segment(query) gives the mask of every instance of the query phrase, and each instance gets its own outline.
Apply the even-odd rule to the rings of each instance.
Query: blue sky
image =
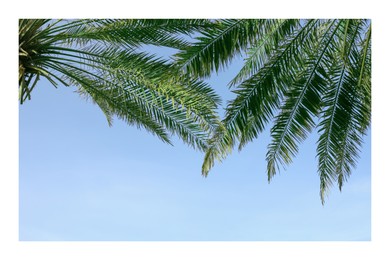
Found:
[[[320,201],[316,157],[316,134],[311,135],[301,147],[299,155],[287,169],[274,177],[269,185],[267,181],[265,156],[270,134],[266,132],[240,152],[236,151],[221,164],[216,164],[208,178],[203,178],[200,174],[203,155],[174,138],[174,147],[164,144],[151,134],[116,120],[113,127],[109,127],[103,114],[97,106],[80,98],[73,88],[55,88],[42,80],[34,91],[32,99],[19,107],[19,240],[63,240],[188,241],[316,241],[331,240],[366,241],[371,239],[371,134],[366,137],[359,164],[340,193],[335,186],[323,207]],[[240,61],[236,60],[229,71],[213,77],[208,81],[226,101],[232,97],[226,86],[239,67]]]
[[[87,258],[100,259],[248,259],[287,259],[325,259],[345,257],[349,259],[368,259],[385,258],[390,255],[388,248],[390,227],[389,223],[390,215],[388,199],[390,195],[388,187],[390,176],[387,172],[388,150],[389,143],[388,104],[389,91],[388,84],[388,62],[390,58],[388,50],[388,33],[389,21],[385,1],[380,1],[368,4],[364,0],[345,1],[329,0],[319,8],[310,1],[268,1],[255,4],[257,8],[247,8],[254,3],[250,1],[242,1],[238,4],[225,4],[222,9],[219,1],[206,1],[200,0],[189,8],[176,0],[160,1],[144,1],[132,2],[128,8],[123,7],[123,1],[110,1],[110,6],[104,1],[94,1],[93,9],[88,1],[83,2],[70,0],[59,8],[57,6],[47,5],[47,1],[37,0],[33,2],[21,0],[16,3],[10,2],[4,10],[3,16],[6,26],[2,27],[7,40],[0,41],[0,45],[4,51],[5,62],[0,63],[2,74],[2,80],[0,110],[2,115],[0,156],[1,160],[0,169],[0,203],[2,207],[0,226],[1,230],[0,237],[1,246],[0,257],[7,259],[12,255],[14,259],[83,259]],[[26,103],[23,109],[18,107],[17,72],[16,68],[18,64],[16,47],[18,43],[17,32],[17,20],[21,17],[67,17],[72,18],[88,17],[92,18],[125,17],[151,18],[156,17],[164,18],[175,17],[205,17],[248,18],[259,17],[264,18],[319,17],[329,18],[340,17],[367,17],[372,18],[374,31],[373,38],[373,56],[372,87],[373,103],[372,134],[372,231],[371,242],[357,242],[347,243],[343,242],[299,243],[281,242],[227,243],[210,242],[165,243],[161,242],[99,243],[92,242],[74,243],[34,243],[19,241],[19,219],[26,224],[26,211],[19,207],[19,185],[31,183],[21,176],[19,183],[19,134],[22,142],[22,131],[26,132],[19,123],[28,123],[28,116],[36,114],[41,117],[42,126],[30,135],[45,139],[45,134],[54,128],[58,131],[59,127],[55,128],[50,122],[57,117],[48,117],[51,108],[60,117],[65,111],[69,112],[63,119],[67,118],[73,123],[64,126],[73,137],[57,133],[58,139],[66,138],[73,142],[63,144],[75,148],[66,160],[54,154],[51,156],[57,160],[51,164],[67,167],[65,162],[76,158],[75,153],[83,156],[78,159],[84,162],[85,168],[92,167],[95,163],[83,161],[84,157],[90,153],[92,149],[85,153],[87,147],[79,145],[85,150],[77,151],[74,139],[81,134],[81,129],[76,127],[91,116],[76,120],[80,112],[77,108],[82,108],[85,113],[88,109],[94,111],[92,117],[97,119],[88,129],[84,130],[84,139],[78,138],[92,146],[95,142],[91,141],[91,136],[86,134],[90,129],[90,134],[95,132],[97,123],[110,137],[117,137],[115,131],[124,133],[122,139],[127,138],[126,144],[137,141],[143,134],[148,141],[153,143],[153,149],[157,149],[161,144],[158,140],[144,133],[128,127],[117,121],[113,128],[108,128],[99,110],[91,104],[87,104],[68,89],[62,89],[54,90],[48,86],[39,87],[33,97],[44,102],[40,110],[30,111],[32,106],[39,106],[38,101]],[[252,195],[254,204],[267,200],[277,200],[273,207],[279,207],[283,212],[281,217],[291,215],[289,211],[283,211],[291,196],[299,191],[299,187],[287,186],[290,179],[301,175],[292,171],[292,167],[298,166],[298,158],[312,158],[314,151],[307,142],[301,149],[301,153],[287,172],[278,175],[270,185],[266,184],[264,158],[261,152],[267,142],[262,142],[262,135],[257,142],[248,146],[242,153],[230,157],[221,165],[217,165],[206,180],[201,178],[198,170],[200,162],[195,163],[193,176],[189,174],[184,176],[191,176],[201,185],[213,185],[211,191],[215,193],[223,186],[222,178],[227,180],[231,175],[241,181],[244,174],[251,174],[256,181],[256,192],[264,192],[264,196],[259,198]],[[86,200],[82,198],[67,200],[66,196],[76,192],[70,190],[61,196],[47,191],[59,187],[65,188],[70,186],[58,185],[50,187],[44,184],[48,179],[56,177],[43,167],[27,174],[34,180],[33,174],[42,174],[35,181],[44,183],[39,187],[36,186],[30,194],[25,189],[24,198],[20,192],[20,200],[29,196],[34,203],[30,203],[30,207],[37,207],[36,211],[30,210],[30,225],[30,234],[35,233],[45,234],[47,238],[57,236],[52,224],[43,225],[55,217],[65,212],[54,208],[42,212],[42,208],[50,208],[47,197],[40,200],[37,189],[42,188],[41,195],[46,195],[53,201],[58,201],[66,206],[74,204],[85,205]],[[346,215],[338,212],[337,207],[342,208],[346,205],[353,211],[352,205],[347,198],[353,197],[355,208],[359,201],[354,194],[363,194],[361,187],[367,187],[364,179],[354,185],[356,179],[363,175],[358,173],[362,166],[363,158],[340,195],[337,190],[333,190],[324,209],[320,207],[317,187],[316,172],[309,171],[304,175],[313,178],[314,186],[306,186],[305,190],[310,188],[313,201],[308,209],[326,212],[330,215],[340,214],[343,218],[352,215],[351,223],[359,216],[359,210],[354,214]],[[251,158],[257,158],[253,172],[227,173],[221,170],[230,168],[226,163],[242,165],[250,148],[255,151]],[[91,219],[77,217],[79,224],[74,219],[78,213],[74,212],[63,224],[68,224],[63,229],[73,225],[75,230],[85,223],[92,223]],[[37,151],[42,155],[42,144],[49,144],[55,138],[42,142],[35,141],[36,147],[30,147],[28,151],[24,150],[24,155],[33,154]],[[317,213],[318,222],[317,227],[331,219]],[[290,190],[289,195],[276,199],[279,193],[283,192],[282,184]],[[126,146],[126,159],[128,154],[135,158],[140,153],[129,150],[131,146]],[[66,102],[59,107],[58,98],[65,98],[65,91],[71,102]],[[46,152],[45,157],[33,158],[47,164],[49,152]],[[222,217],[215,217],[213,223],[230,216],[222,213]],[[185,147],[181,148],[197,159],[197,155]],[[201,201],[206,204],[211,199],[217,200],[217,195]],[[74,185],[74,180],[67,179],[63,176],[64,181],[70,182]],[[175,150],[180,148],[180,142],[176,142]],[[20,147],[20,154],[22,157],[24,148]],[[59,167],[52,166],[56,174]],[[262,222],[263,228],[271,224]],[[337,222],[337,218],[333,215],[332,222]],[[304,154],[304,147],[308,147],[308,152]],[[50,216],[45,216],[45,212],[52,212]],[[104,225],[102,220],[96,229]],[[195,187],[195,182],[191,182],[191,187]],[[87,211],[87,207],[83,207],[83,212]],[[304,222],[309,218],[304,218],[300,223]],[[342,220],[340,226],[347,222]],[[97,212],[90,209],[91,214]],[[250,190],[241,189],[246,193]],[[85,184],[82,190],[87,190]],[[300,200],[298,205],[304,205]],[[82,228],[81,233],[87,233]],[[27,8],[20,8],[21,4]],[[338,224],[331,228],[336,229]],[[68,130],[73,124],[74,128]],[[97,190],[93,195],[99,194]],[[364,146],[367,150],[368,143]],[[169,180],[168,175],[164,180]],[[26,226],[20,225],[21,229]],[[131,133],[136,134],[134,138]],[[93,169],[99,168],[95,165]],[[128,217],[122,213],[124,218]],[[48,177],[44,178],[43,173]]]

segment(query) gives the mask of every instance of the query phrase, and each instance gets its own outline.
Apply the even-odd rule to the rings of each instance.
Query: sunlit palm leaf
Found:
[[[20,66],[19,70],[20,94],[21,103],[31,98],[31,93],[39,77],[46,77],[55,87],[59,84],[77,86],[80,94],[96,103],[103,111],[111,126],[114,115],[130,124],[143,127],[166,142],[170,143],[170,134],[177,134],[183,141],[196,148],[205,150],[210,133],[218,123],[216,112],[220,99],[210,87],[201,81],[181,74],[179,69],[174,66],[171,61],[156,57],[139,51],[139,47],[150,45],[180,49],[187,48],[189,44],[184,38],[195,32],[203,31],[211,26],[210,21],[202,19],[180,20],[176,19],[102,20],[87,20],[54,21],[46,20],[20,20]]]

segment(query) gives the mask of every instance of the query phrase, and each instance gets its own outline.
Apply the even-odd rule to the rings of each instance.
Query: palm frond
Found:
[[[287,87],[281,79],[287,79],[291,77],[286,69],[292,66],[296,66],[295,62],[292,58],[297,52],[301,42],[305,41],[312,27],[317,25],[317,21],[309,20],[300,31],[282,43],[277,53],[271,57],[265,65],[254,75],[240,84],[234,92],[237,94],[236,98],[228,104],[223,122],[227,131],[236,139],[240,139],[240,148],[250,141],[263,131],[266,125],[273,117],[275,112],[279,107]],[[214,149],[215,152],[220,152],[222,149]],[[212,157],[221,157],[219,154]],[[235,144],[232,140],[229,144]],[[221,144],[222,148],[227,146]],[[208,172],[209,169],[205,168]]]
[[[334,49],[339,50],[332,53],[332,64],[329,65],[328,72],[331,77],[330,85],[323,97],[323,105],[324,107],[318,129],[320,136],[318,141],[317,156],[319,161],[320,189],[320,195],[322,203],[324,203],[326,194],[333,183],[337,181],[340,190],[351,173],[351,167],[355,167],[362,141],[362,137],[368,126],[366,116],[362,115],[362,109],[366,104],[362,103],[368,93],[363,94],[357,89],[359,79],[358,74],[361,69],[357,61],[361,59],[359,53],[360,48],[356,43],[365,25],[359,21],[342,21],[341,33],[335,35],[341,40],[334,42]],[[365,124],[364,130],[362,132],[362,124]]]
[[[219,96],[205,83],[197,79],[179,73],[179,69],[174,66],[171,61],[154,56],[138,50],[139,46],[149,44],[174,48],[185,48],[189,45],[182,37],[188,37],[190,33],[209,27],[211,23],[207,20],[180,20],[176,19],[166,20],[103,20],[95,19],[93,20],[50,21],[43,20],[40,24],[49,23],[45,28],[37,26],[37,30],[31,37],[37,40],[32,45],[38,50],[33,52],[34,56],[20,62],[20,70],[21,102],[25,101],[26,97],[30,98],[32,88],[30,83],[34,77],[44,76],[48,78],[53,85],[77,86],[79,93],[99,106],[107,118],[109,125],[113,123],[113,115],[136,127],[143,127],[150,132],[156,135],[165,142],[170,143],[170,134],[177,134],[186,144],[205,151],[210,133],[216,126],[218,122],[216,109],[220,101]],[[20,48],[20,57],[32,53],[30,49],[25,52]],[[21,24],[30,24],[22,20]],[[31,22],[32,26],[38,22]]]
[[[214,135],[209,139],[207,150],[206,150],[202,166],[202,175],[207,177],[210,170],[214,165],[215,161],[217,160],[221,162],[232,151],[232,147],[234,147],[235,140],[233,134],[226,129],[223,123],[220,123],[214,131]]]
[[[318,173],[320,178],[320,195],[322,203],[330,187],[337,182],[340,190],[350,175],[358,160],[362,139],[370,125],[371,117],[371,21],[362,19],[314,20],[225,19],[221,20],[193,19],[92,19],[70,20],[20,19],[19,24],[19,90],[21,103],[29,99],[40,78],[45,77],[54,85],[77,86],[79,93],[99,106],[111,125],[115,116],[132,125],[144,128],[170,144],[170,134],[177,134],[186,144],[206,152],[201,172],[206,177],[216,161],[222,161],[238,143],[239,151],[249,142],[258,137],[270,122],[274,122],[271,131],[272,140],[268,147],[267,164],[268,179],[275,175],[279,167],[288,165],[298,152],[299,145],[316,126],[319,134],[317,145]],[[228,85],[237,96],[227,104],[224,120],[220,121],[216,112],[221,100],[212,88],[200,79],[227,67],[236,55],[246,55],[244,65]],[[177,52],[171,60],[151,55],[140,50],[145,45],[174,48]]]
[[[182,67],[185,72],[198,77],[209,77],[213,71],[218,72],[222,68],[227,66],[232,61],[233,57],[255,40],[259,35],[260,24],[266,20],[254,20],[250,19],[246,20],[228,19],[226,20],[219,20],[214,23],[214,26],[209,29],[202,32],[202,36],[196,38],[197,41],[188,48],[178,53],[176,57],[178,64]]]
[[[230,87],[236,87],[233,91],[236,95],[235,100],[229,101],[222,124],[211,138],[202,169],[202,174],[206,176],[216,160],[223,160],[234,147],[237,142],[239,150],[263,132],[268,123],[274,120],[271,130],[271,140],[266,157],[268,177],[269,181],[276,173],[280,166],[286,167],[298,152],[299,144],[304,141],[309,133],[317,126],[320,135],[317,145],[318,171],[320,179],[320,196],[323,204],[325,195],[336,181],[340,190],[350,175],[358,160],[362,139],[370,124],[371,112],[371,45],[371,28],[369,20],[356,19],[352,20],[327,20],[284,21],[276,20],[264,22],[260,30],[262,37],[257,38],[239,51],[246,51],[247,56],[243,67],[230,83]],[[217,58],[207,60],[206,71],[214,71]],[[201,63],[197,61],[199,69]]]
[[[327,85],[326,74],[325,69],[322,65],[324,57],[331,47],[331,42],[335,34],[338,30],[340,23],[333,27],[335,21],[324,23],[319,30],[320,34],[314,33],[310,34],[312,38],[307,46],[302,45],[301,54],[297,57],[304,60],[297,62],[302,64],[302,72],[298,74],[296,79],[294,79],[285,96],[285,100],[280,113],[275,119],[275,123],[271,130],[272,141],[268,147],[267,158],[268,165],[267,168],[269,181],[275,175],[280,164],[284,166],[292,162],[292,158],[298,153],[298,143],[302,143],[315,125],[313,118],[318,115],[321,108],[321,96]],[[316,39],[321,39],[321,42],[317,43]],[[303,54],[306,53],[307,57]]]
[[[162,46],[179,49],[184,49],[190,44],[184,39],[183,34],[189,35],[196,31],[200,31],[205,30],[211,26],[211,21],[204,19],[116,19],[100,19],[75,21],[75,26],[66,25],[63,30],[55,32],[62,34],[62,37],[68,41],[74,41],[80,44],[85,45],[92,41],[103,41],[113,43],[124,48],[137,48],[143,45],[153,45]]]
[[[261,37],[255,40],[255,42],[249,46],[246,53],[245,62],[243,66],[236,76],[230,81],[229,86],[233,87],[241,83],[252,76],[260,70],[268,60],[268,58],[275,50],[279,46],[280,42],[279,41],[284,39],[293,32],[294,28],[299,24],[299,20],[293,19],[289,19],[279,20],[271,19],[266,21],[261,25]]]

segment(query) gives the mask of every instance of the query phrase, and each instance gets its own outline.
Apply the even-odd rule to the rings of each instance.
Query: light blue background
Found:
[[[164,144],[151,134],[116,120],[113,127],[109,127],[103,114],[97,106],[80,98],[72,88],[60,87],[56,89],[42,80],[32,94],[32,100],[20,106],[20,220],[20,240],[73,240],[186,241],[202,241],[297,240],[371,240],[371,164],[370,133],[366,138],[359,163],[340,194],[335,186],[322,207],[319,195],[319,178],[317,173],[316,146],[317,136],[315,132],[300,147],[300,154],[287,169],[274,177],[271,183],[267,183],[265,154],[269,140],[269,132],[264,133],[241,152],[234,151],[222,164],[217,163],[206,179],[200,173],[203,156],[174,138],[175,147]],[[233,97],[225,86],[239,67],[240,61],[236,61],[230,70],[208,80],[225,101]]]

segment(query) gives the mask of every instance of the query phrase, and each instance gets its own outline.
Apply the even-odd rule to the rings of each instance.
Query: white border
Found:
[[[385,164],[389,146],[388,137],[390,132],[387,125],[389,107],[388,82],[387,75],[389,56],[388,22],[385,1],[381,1],[377,4],[372,1],[342,1],[338,0],[318,1],[207,1],[203,0],[187,1],[142,1],[136,4],[131,1],[79,1],[72,0],[64,2],[44,1],[11,1],[1,12],[2,32],[1,49],[6,55],[0,63],[3,81],[0,88],[1,134],[0,205],[2,206],[0,228],[0,259],[7,259],[107,259],[245,259],[258,259],[262,256],[271,259],[327,259],[331,257],[351,259],[389,259],[390,254],[388,249],[389,219],[388,187],[389,179]],[[373,182],[372,197],[372,242],[366,242],[47,242],[18,242],[18,111],[16,78],[17,72],[17,18],[53,18],[105,18],[109,17],[126,18],[300,18],[371,18],[373,27],[373,82],[372,155]]]

